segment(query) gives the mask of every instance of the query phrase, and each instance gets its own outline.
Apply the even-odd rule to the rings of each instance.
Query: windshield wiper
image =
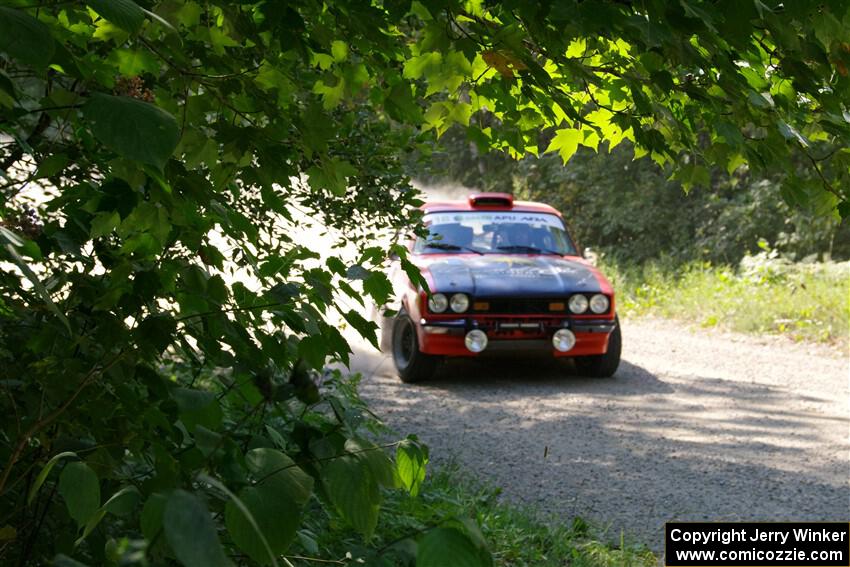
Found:
[[[561,253],[554,250],[525,245],[505,245],[496,247],[499,250],[518,252],[524,252],[536,254],[549,254],[562,256]]]
[[[461,250],[468,251],[481,255],[484,255],[481,251],[470,247],[441,242],[429,242],[425,244],[425,248],[433,248],[442,250],[459,251]]]

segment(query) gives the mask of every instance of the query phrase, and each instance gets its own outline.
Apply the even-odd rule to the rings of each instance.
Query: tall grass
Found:
[[[618,309],[624,316],[655,315],[694,322],[704,327],[718,327],[746,333],[765,333],[786,335],[794,339],[847,344],[850,328],[850,262],[793,263],[778,257],[775,251],[766,250],[756,255],[745,257],[738,267],[716,266],[702,261],[675,268],[660,262],[639,266],[632,266],[603,259],[600,266],[612,282],[618,294]]]

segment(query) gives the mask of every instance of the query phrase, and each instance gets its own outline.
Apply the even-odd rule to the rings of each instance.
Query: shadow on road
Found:
[[[506,496],[531,504],[563,521],[580,516],[611,524],[611,538],[617,539],[621,530],[658,551],[665,520],[845,520],[850,503],[850,466],[843,437],[850,426],[848,418],[818,410],[827,401],[816,395],[802,395],[774,385],[668,372],[660,375],[625,360],[613,379],[589,379],[577,375],[570,362],[521,358],[453,361],[443,366],[432,381],[415,385],[402,384],[393,374],[391,361],[373,357],[362,391],[373,410],[401,434],[416,433],[430,445],[438,461],[453,457],[468,469],[504,487]]]
[[[580,392],[602,391],[614,395],[639,395],[671,391],[670,387],[653,375],[642,368],[623,360],[616,375],[610,378],[590,378],[579,375],[572,361],[540,357],[494,356],[489,358],[473,359],[456,359],[442,363],[434,377],[420,387],[452,390],[459,386],[487,387],[491,385],[504,386],[508,383],[513,383],[522,388],[531,384],[542,387],[547,386],[559,391]]]

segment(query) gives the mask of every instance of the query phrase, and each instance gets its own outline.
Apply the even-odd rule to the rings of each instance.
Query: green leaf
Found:
[[[186,388],[177,388],[172,392],[172,396],[176,402],[179,410],[180,419],[189,431],[193,432],[199,424],[214,432],[220,426],[223,416],[221,405],[212,392]]]
[[[380,501],[380,492],[377,485],[366,464],[362,461],[351,456],[344,456],[327,462],[320,471],[323,484],[330,500],[340,515],[356,530],[361,533],[367,538],[371,537],[377,523]]]
[[[94,39],[105,42],[113,42],[118,45],[124,44],[129,39],[129,33],[117,25],[106,19],[102,18],[97,18],[94,23],[96,29],[92,36]]]
[[[294,537],[298,525],[293,525],[292,511],[287,505],[273,490],[249,487],[239,492],[238,500],[229,500],[225,508],[225,524],[235,544],[257,563],[268,564],[278,555],[286,550]]]
[[[810,143],[798,130],[789,124],[782,120],[777,120],[777,126],[783,137],[790,141],[795,141],[805,148],[809,147]]]
[[[10,79],[0,71],[0,105],[10,108],[14,107],[19,100],[14,86]]]
[[[86,523],[85,527],[81,536],[74,542],[77,547],[81,542],[87,538],[105,516],[108,512],[118,517],[129,515],[134,509],[140,498],[140,494],[137,488],[131,485],[123,488],[117,492],[93,514]]]
[[[87,4],[101,16],[127,32],[134,33],[141,27],[145,19],[145,14],[141,7],[131,0],[87,0]]]
[[[400,122],[405,122],[413,124],[417,124],[422,121],[423,117],[422,111],[415,98],[410,83],[403,81],[397,84],[390,90],[385,99],[384,106],[388,114],[394,119]]]
[[[373,271],[363,280],[363,288],[364,292],[372,297],[377,304],[381,305],[387,303],[390,299],[393,293],[393,288],[392,284],[388,278],[384,273]]]
[[[302,338],[298,343],[298,355],[313,368],[318,369],[322,369],[325,361],[328,355],[328,346],[325,339],[320,335],[313,335]]]
[[[46,178],[53,177],[64,169],[70,163],[70,159],[65,153],[56,153],[48,156],[38,164],[36,178]]]
[[[137,342],[137,346],[149,353],[161,354],[172,341],[176,328],[175,320],[165,315],[152,315],[142,320],[134,331],[133,336]]]
[[[140,519],[140,527],[145,538],[149,541],[153,540],[158,534],[162,528],[164,511],[168,500],[162,493],[154,493],[149,496],[143,507]]]
[[[100,489],[98,477],[90,467],[82,462],[71,462],[64,467],[59,479],[58,491],[64,499],[70,516],[81,526],[85,525],[100,507]]]
[[[168,542],[178,560],[186,567],[224,567],[233,565],[224,553],[212,518],[204,502],[197,496],[184,490],[176,490],[169,496],[163,515],[163,528]]]
[[[484,567],[488,567],[490,563],[485,556],[472,540],[458,529],[441,527],[433,529],[426,534],[418,544],[416,559],[416,567]]]
[[[146,72],[155,73],[160,69],[160,62],[151,53],[142,50],[120,49],[112,50],[108,60],[118,66],[119,72],[123,75],[130,77],[134,77],[142,74]]]
[[[121,221],[120,214],[116,211],[110,212],[101,212],[96,214],[91,223],[90,237],[93,239],[103,236],[110,233],[120,225]]]
[[[444,56],[441,52],[431,51],[409,58],[404,64],[404,77],[416,79],[424,76],[428,84],[426,91],[426,97],[444,89],[448,90],[450,94],[455,92],[462,83],[471,74],[472,67],[465,55],[458,51],[450,51]]]
[[[386,453],[383,448],[379,447],[368,441],[362,439],[352,438],[345,441],[345,451],[352,454],[366,465],[375,481],[379,484],[388,488],[396,487],[396,477],[393,463]]]
[[[106,146],[124,157],[162,169],[176,148],[179,136],[179,127],[174,117],[158,107],[132,98],[95,93],[83,107],[83,115],[90,123],[91,130],[95,137]]]
[[[6,523],[0,530],[0,542],[7,542],[16,539],[17,535],[17,529],[10,525]]]
[[[584,141],[584,134],[580,129],[567,128],[557,130],[556,135],[550,143],[546,150],[547,153],[557,151],[561,157],[565,165],[575,153],[577,151],[578,145]]]
[[[22,10],[0,6],[0,52],[3,52],[29,66],[40,69],[45,68],[51,61],[55,50],[55,46],[53,38],[48,27]]]
[[[100,508],[95,511],[86,523],[82,534],[75,542],[75,547],[80,545],[97,526],[106,514],[106,511]]]
[[[79,545],[92,532],[107,513],[110,513],[117,516],[126,516],[132,512],[139,500],[140,494],[137,488],[131,485],[123,488],[117,492],[92,515],[86,523],[85,527],[81,536],[76,540],[75,545]]]
[[[14,247],[22,247],[24,243],[19,239],[10,231],[0,225],[0,240],[7,243],[5,247],[6,250],[27,278],[33,285],[36,291],[50,311],[59,318],[67,330],[69,335],[73,334],[70,323],[67,317],[53,301],[47,289],[32,270],[27,263],[18,253]]]
[[[286,495],[296,506],[303,507],[308,502],[313,490],[313,479],[299,467],[286,455],[278,450],[266,448],[259,448],[249,451],[246,455],[246,464],[259,485],[266,482],[282,483],[285,488]]]
[[[124,487],[111,496],[102,507],[105,511],[119,517],[127,516],[131,513],[139,501],[140,497],[139,490],[134,486],[130,485]]]
[[[763,95],[754,91],[750,91],[748,95],[748,99],[751,104],[755,107],[759,109],[767,109],[771,107],[771,102],[766,99]]]
[[[346,273],[346,277],[351,280],[364,280],[372,274],[369,270],[358,264],[354,264],[347,268]]]
[[[268,549],[275,555],[283,554],[292,542],[301,523],[301,514],[312,493],[314,480],[305,473],[285,454],[273,449],[261,448],[250,451],[246,457],[246,462],[256,481],[255,485],[246,488],[239,492],[238,501],[229,500],[225,508],[225,522],[233,540],[242,550],[258,563],[266,564],[272,561]]]
[[[345,42],[337,40],[332,41],[332,48],[331,50],[332,56],[335,62],[341,62],[347,59],[348,55],[348,46]]]
[[[426,466],[428,462],[428,451],[426,446],[420,444],[415,438],[410,437],[399,443],[396,452],[396,471],[401,484],[411,495],[416,496],[426,475]]]
[[[360,335],[362,337],[368,340],[371,344],[377,348],[379,348],[376,336],[377,324],[364,318],[361,314],[354,310],[350,310],[342,313],[345,319]],[[378,304],[384,304],[382,302]]]
[[[72,452],[63,452],[56,455],[50,459],[36,477],[29,491],[27,499],[27,504],[30,505],[34,499],[38,491],[45,481],[51,470],[61,459],[71,457],[77,457],[76,453]]]
[[[692,163],[688,163],[680,166],[676,171],[672,177],[681,182],[684,189],[687,192],[695,186],[710,187],[711,184],[710,173],[706,167]]]
[[[326,189],[338,196],[345,195],[348,185],[347,178],[357,174],[357,169],[347,161],[334,158],[323,160],[321,166],[313,166],[308,169],[307,173],[311,187],[316,190]]]

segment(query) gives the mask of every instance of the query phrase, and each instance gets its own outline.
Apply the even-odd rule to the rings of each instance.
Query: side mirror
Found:
[[[598,254],[589,247],[585,247],[583,251],[582,256],[592,264],[592,265],[596,266],[598,261]]]

